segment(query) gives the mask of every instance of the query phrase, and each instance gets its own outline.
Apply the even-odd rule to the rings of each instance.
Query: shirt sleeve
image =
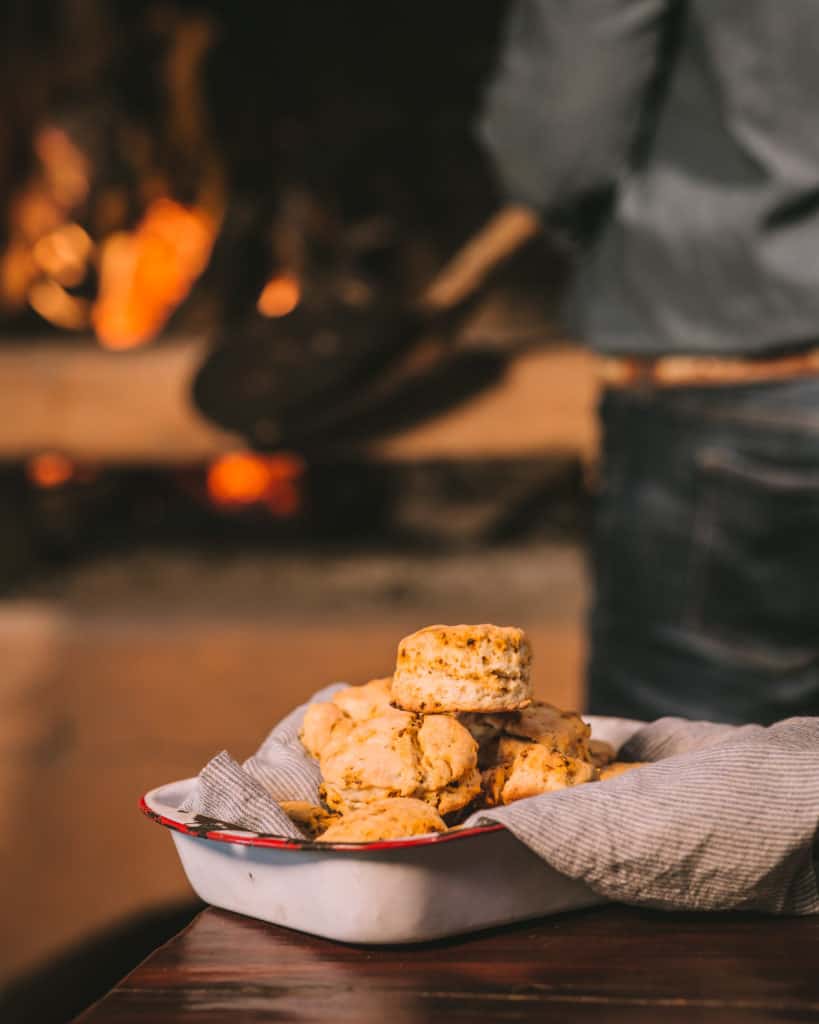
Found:
[[[502,45],[500,63],[487,91],[478,131],[493,160],[508,199],[538,208],[546,219],[560,216],[612,189],[628,163],[660,69],[665,26],[676,0],[514,0]]]

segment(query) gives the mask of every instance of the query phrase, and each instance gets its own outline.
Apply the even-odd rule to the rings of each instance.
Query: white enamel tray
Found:
[[[155,821],[169,828],[187,876],[198,897],[215,906],[334,940],[355,943],[380,944],[420,942],[597,904],[604,901],[591,889],[554,871],[502,826],[493,825],[401,840],[356,844],[323,844],[237,830],[178,811],[195,780],[190,779],[153,789],[142,798],[141,809]],[[588,717],[595,738],[607,740],[618,747],[643,723]]]

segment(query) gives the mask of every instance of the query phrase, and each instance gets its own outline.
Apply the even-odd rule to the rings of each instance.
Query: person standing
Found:
[[[595,596],[591,613],[588,682],[590,711],[651,719],[667,713],[714,720],[768,722],[794,714],[819,714],[819,59],[819,2],[808,0],[513,0],[497,69],[488,87],[479,130],[509,201],[537,209],[545,228],[570,237],[577,250],[577,269],[567,302],[567,322],[601,357],[603,454],[593,550]]]

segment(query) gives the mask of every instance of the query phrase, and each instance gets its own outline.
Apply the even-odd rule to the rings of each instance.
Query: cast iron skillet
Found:
[[[333,287],[329,272],[305,278],[300,303],[286,316],[270,319],[251,308],[228,326],[194,379],[193,397],[200,410],[221,425],[244,436],[258,449],[327,447],[351,443],[395,431],[452,406],[496,382],[506,369],[512,353],[486,347],[454,350],[448,341],[482,294],[492,272],[534,237],[540,228],[534,213],[522,207],[506,207],[493,216],[442,269],[411,309],[400,309],[373,288],[366,303],[350,302]]]

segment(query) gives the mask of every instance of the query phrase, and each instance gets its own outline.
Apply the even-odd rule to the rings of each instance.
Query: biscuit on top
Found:
[[[519,710],[528,706],[533,698],[530,677],[531,651],[526,633],[519,628],[482,625],[436,625],[427,627],[402,639],[399,645],[391,692],[393,703],[406,710],[424,713],[435,712],[472,712],[493,713]]]

